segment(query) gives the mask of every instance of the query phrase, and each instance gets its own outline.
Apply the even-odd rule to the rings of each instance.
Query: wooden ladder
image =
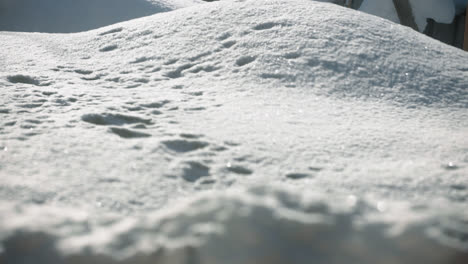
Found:
[[[419,32],[418,27],[415,21],[411,5],[410,6],[409,0],[393,0],[394,6],[396,10],[401,24],[410,27],[415,30]]]
[[[467,7],[465,15],[465,24],[464,41],[464,47],[463,47],[465,51],[468,51],[468,4]]]

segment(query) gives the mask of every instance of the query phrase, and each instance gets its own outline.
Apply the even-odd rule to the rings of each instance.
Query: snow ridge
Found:
[[[468,259],[467,244],[460,237],[466,229],[466,222],[444,223],[450,211],[436,217],[423,208],[416,211],[404,204],[373,204],[353,196],[335,198],[333,203],[323,194],[304,193],[297,196],[292,189],[273,187],[257,187],[249,190],[201,195],[175,208],[144,217],[119,220],[109,218],[98,223],[85,214],[57,208],[16,207],[2,206],[0,212],[10,216],[9,220],[0,222],[0,231],[4,245],[0,260],[4,263],[97,263],[191,263],[285,263],[294,259],[294,263],[375,263],[384,260],[394,263],[409,263],[413,261],[428,263],[462,263]],[[30,223],[27,219],[34,216],[36,221]],[[395,215],[406,215],[403,220]]]

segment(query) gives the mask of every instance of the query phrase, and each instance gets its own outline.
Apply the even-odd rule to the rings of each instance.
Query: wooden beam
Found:
[[[465,15],[465,24],[464,41],[464,50],[467,51],[468,51],[468,4],[467,7]]]
[[[417,24],[415,23],[415,19],[413,14],[411,4],[410,6],[409,0],[393,0],[394,5],[396,10],[401,24],[412,28],[417,31],[419,31],[418,28]]]

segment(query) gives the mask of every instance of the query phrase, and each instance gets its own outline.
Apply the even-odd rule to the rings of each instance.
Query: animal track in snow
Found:
[[[139,132],[124,128],[115,127],[111,127],[110,126],[109,131],[123,138],[136,138],[149,137],[152,135],[145,133]]]
[[[148,57],[145,56],[137,58],[129,63],[134,64],[142,63],[148,61],[154,60],[156,58],[152,57]]]
[[[164,61],[164,65],[170,65],[174,64],[179,60],[177,59],[171,59],[169,60],[165,62]]]
[[[45,91],[41,93],[46,96],[50,96],[56,94],[57,94],[57,92],[49,91]]]
[[[318,172],[323,170],[323,168],[321,167],[310,166],[308,169],[315,172]]]
[[[130,36],[128,40],[132,40],[136,38],[136,37],[140,37],[149,35],[153,34],[153,31],[151,30],[142,30],[144,31],[136,32],[138,33],[131,35],[133,36]]]
[[[121,27],[117,28],[115,28],[101,33],[98,35],[102,36],[115,33],[121,32],[124,29]]]
[[[188,161],[183,163],[182,166],[182,173],[181,175],[183,179],[189,182],[194,182],[203,177],[209,176],[210,175],[209,171],[211,171],[209,167],[197,161]]]
[[[124,87],[128,89],[136,88],[141,86],[141,83],[134,83],[136,84],[131,84]]]
[[[253,173],[253,171],[245,167],[238,165],[231,165],[229,162],[228,165],[226,167],[227,170],[234,173],[239,174],[245,175],[249,175]]]
[[[211,55],[213,53],[210,51],[206,51],[208,52],[204,52],[193,57],[189,58],[189,60],[193,62],[207,56]]]
[[[170,140],[162,141],[161,143],[168,149],[175,152],[182,153],[190,152],[205,148],[209,145],[207,142],[200,141],[196,140],[178,139],[174,139],[176,140]]]
[[[158,110],[154,110],[150,112],[152,113],[150,114],[156,115],[160,115],[164,113]]]
[[[110,45],[108,45],[100,49],[99,50],[99,51],[104,52],[108,52],[114,50],[118,48],[118,46],[114,44]]]
[[[211,65],[208,65],[204,66],[198,66],[191,70],[189,71],[192,73],[199,73],[201,71],[208,72],[212,72],[217,70],[221,68],[222,67],[216,67]]]
[[[231,37],[232,35],[231,33],[227,32],[223,33],[215,39],[218,39],[216,40],[222,41],[227,39]]]
[[[287,178],[295,180],[300,179],[311,177],[311,175],[307,173],[289,173],[285,175]]]
[[[53,102],[58,106],[69,106],[70,104],[68,100],[65,100],[61,98],[58,98],[52,101]]]
[[[146,108],[160,108],[171,102],[172,101],[166,100],[161,100],[161,101],[149,103],[144,104],[140,104],[141,107]]]
[[[94,72],[91,70],[76,69],[75,71],[74,69],[74,72],[80,74],[84,75],[88,75]]]
[[[449,188],[455,191],[464,191],[468,189],[468,187],[466,185],[460,184],[452,184],[448,187],[451,187]]]
[[[82,80],[91,81],[98,80],[103,76],[105,76],[105,74],[97,74],[92,76],[86,77],[81,77]]]
[[[295,59],[300,57],[302,55],[298,52],[291,52],[284,54],[284,58],[289,59]]]
[[[152,73],[159,72],[161,69],[161,67],[157,67],[159,66],[155,67],[154,67],[148,71],[146,72],[148,73]]]
[[[451,162],[450,162],[446,164],[441,165],[443,166],[441,167],[444,168],[446,170],[456,170],[460,168],[458,165]]]
[[[274,22],[265,22],[267,23],[262,23],[257,25],[252,28],[255,30],[265,30],[270,29],[276,26],[282,25],[282,24]]]
[[[117,183],[121,182],[121,180],[117,178],[109,177],[105,177],[107,178],[102,178],[98,179],[98,182],[101,183],[106,183],[104,184],[113,183]]]
[[[225,48],[229,48],[236,44],[237,42],[233,40],[228,41],[224,42],[223,41],[222,46]]]
[[[34,124],[42,124],[42,121],[34,119],[27,119],[25,120],[24,121],[24,122]]]
[[[24,104],[18,104],[17,106],[21,108],[28,108],[28,109],[40,107],[44,104],[42,103],[26,103]]]
[[[284,79],[293,80],[296,78],[293,75],[277,73],[263,73],[259,75],[261,76],[259,77],[266,79]]]
[[[33,85],[38,86],[47,86],[51,84],[49,83],[41,83],[41,82],[38,78],[26,75],[20,74],[16,74],[18,75],[13,75],[7,76],[7,80],[11,83],[20,83]]]
[[[182,72],[185,70],[189,69],[195,65],[193,64],[185,64],[178,67],[174,70],[167,73],[166,72],[166,77],[168,77],[172,79],[178,78],[182,77]]]
[[[186,94],[194,96],[201,96],[205,93],[202,91],[197,91],[195,92],[187,92]]]
[[[3,124],[6,126],[14,126],[16,123],[16,121],[10,121]]]
[[[147,125],[152,124],[152,123],[150,119],[144,119],[139,117],[120,114],[115,114],[106,113],[102,114],[86,114],[81,117],[83,121],[97,125],[116,125],[133,124],[138,123],[149,124]]]
[[[129,111],[133,111],[131,112],[138,111],[142,111],[143,109],[142,107],[138,106],[123,106],[123,108]]]
[[[145,129],[148,127],[146,125],[142,124],[137,124],[135,125],[131,128],[141,129]]]
[[[145,83],[145,84],[150,82],[150,80],[146,78],[136,78],[131,80],[134,82],[139,83]]]
[[[189,107],[191,108],[186,108],[183,110],[188,111],[199,111],[206,110],[206,108],[204,107]]]
[[[254,56],[243,56],[239,58],[236,61],[236,65],[241,67],[254,61],[257,58]]]
[[[199,135],[186,133],[181,133],[179,136],[183,138],[192,139],[197,139],[203,136]]]

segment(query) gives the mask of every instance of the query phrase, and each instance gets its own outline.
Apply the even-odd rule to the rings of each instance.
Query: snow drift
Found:
[[[214,193],[197,197],[192,201],[163,212],[139,218],[129,218],[119,221],[113,218],[97,221],[85,213],[63,209],[11,206],[0,207],[1,215],[9,215],[9,220],[2,219],[0,233],[4,243],[4,251],[0,256],[1,263],[43,264],[48,263],[158,263],[162,264],[205,263],[255,263],[259,264],[304,263],[443,263],[464,264],[468,259],[468,253],[460,250],[468,245],[460,236],[466,235],[466,218],[457,222],[450,222],[450,210],[438,208],[438,217],[428,213],[427,208],[409,208],[404,204],[376,205],[352,196],[337,198],[332,204],[327,196],[306,192],[297,196],[292,189],[258,187],[247,191],[232,191],[224,194]],[[35,222],[29,221],[34,216]]]
[[[90,263],[276,263],[295,262],[350,263],[466,263],[468,250],[465,208],[468,197],[467,175],[468,81],[467,54],[392,22],[335,5],[303,0],[225,1],[194,6],[75,34],[43,34],[0,32],[0,86],[3,93],[0,99],[0,197],[3,201],[0,214],[1,263]],[[283,186],[254,188],[269,183]]]

